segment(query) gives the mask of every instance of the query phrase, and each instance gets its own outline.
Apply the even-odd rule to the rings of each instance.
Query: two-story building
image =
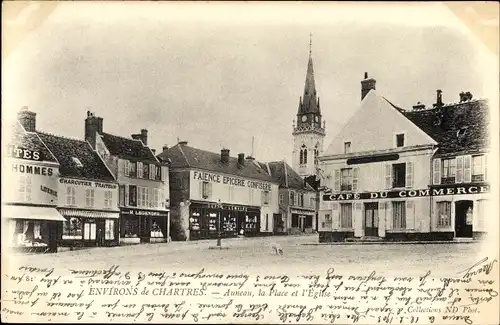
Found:
[[[60,172],[58,182],[58,210],[66,219],[61,226],[59,233],[59,247],[72,247],[115,246],[119,244],[119,231],[118,186],[113,175],[96,152],[88,142],[45,133],[37,132],[39,136],[50,151],[54,154],[60,165]]]
[[[57,205],[59,164],[57,160],[44,144],[35,132],[36,113],[30,111],[25,107],[18,114],[18,122],[9,130],[8,135],[4,140],[2,166],[2,245],[2,249],[12,249],[27,252],[57,252],[58,227],[65,219],[56,209]]]
[[[223,237],[228,237],[240,235],[248,236],[271,235],[273,230],[273,216],[278,213],[278,183],[251,157],[245,158],[244,154],[239,154],[237,159],[230,157],[228,149],[222,149],[220,154],[198,149],[187,145],[187,142],[181,142],[170,148],[164,147],[162,153],[158,155],[159,160],[170,162],[170,187],[172,218],[172,240],[192,240],[206,238],[216,238],[220,229]]]
[[[484,114],[475,109],[481,105],[470,102],[447,106],[442,104],[440,91],[435,107],[427,110],[418,108],[411,112],[404,111],[376,93],[374,79],[364,79],[362,83],[362,102],[352,117],[333,140],[325,155],[319,157],[323,188],[328,190],[321,197],[319,217],[320,241],[338,241],[353,237],[359,238],[376,237],[390,240],[413,239],[425,240],[438,239],[449,239],[471,231],[462,230],[467,213],[473,214],[470,201],[481,200],[488,189],[484,184],[471,184],[472,158],[455,158],[450,167],[441,169],[449,163],[440,161],[449,154],[462,156],[485,152],[483,140],[487,138],[486,121]],[[466,184],[451,184],[441,185],[441,175],[453,174],[454,170],[460,170],[460,175],[468,174],[459,179]],[[462,129],[467,129],[476,139],[457,147],[453,145],[457,140]],[[478,166],[482,166],[482,158],[476,158]],[[455,216],[455,211],[461,211],[459,216]],[[367,82],[373,89],[366,89]],[[433,184],[432,178],[440,180]]]
[[[85,123],[85,138],[96,151],[115,178],[119,185],[118,204],[120,211],[120,244],[133,244],[169,241],[169,193],[168,189],[169,179],[167,164],[160,162],[155,156],[152,149],[148,145],[148,131],[143,128],[139,134],[132,134],[132,138],[127,138],[103,132],[103,118],[98,117],[88,111]]]
[[[261,167],[265,170],[279,183],[279,212],[274,221],[274,232],[277,234],[283,233],[292,234],[303,232],[312,233],[316,228],[316,191],[290,166],[284,161],[274,161],[276,162],[261,163]]]

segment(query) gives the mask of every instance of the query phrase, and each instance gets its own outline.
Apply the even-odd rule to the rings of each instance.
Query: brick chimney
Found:
[[[245,154],[243,153],[239,153],[238,156],[238,162],[240,165],[244,165],[245,161]]]
[[[442,90],[438,90],[440,89],[436,90],[436,103],[432,106],[439,108],[443,106],[444,105],[442,99]]]
[[[168,149],[168,145],[166,144],[164,144],[162,148],[162,152],[166,152]]]
[[[361,81],[361,100],[363,100],[370,90],[375,90],[376,88],[376,80],[372,78],[368,78],[368,74],[369,73],[365,72],[364,80]]]
[[[18,111],[17,117],[19,121],[24,128],[27,132],[35,132],[36,130],[36,113],[31,111],[29,111],[28,106],[23,106],[19,112]]]
[[[141,129],[141,135],[140,133],[141,138],[140,138],[144,144],[145,145],[149,144],[148,143],[148,130],[146,129]]]
[[[87,111],[87,117],[85,120],[85,140],[89,142],[91,146],[95,149],[96,143],[96,133],[101,134],[103,131],[103,118],[94,116],[94,114],[89,111]]]
[[[228,149],[221,149],[221,159],[222,163],[226,164],[229,163],[229,156],[230,150]]]
[[[141,140],[141,134],[133,134],[131,135],[132,139],[137,140]]]
[[[182,146],[186,146],[188,143],[188,141],[179,141],[178,144]]]
[[[247,160],[255,160],[255,158],[250,155],[245,158]]]

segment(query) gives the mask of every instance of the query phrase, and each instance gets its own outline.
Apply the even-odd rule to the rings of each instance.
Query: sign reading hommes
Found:
[[[231,185],[246,187],[268,191],[271,191],[271,185],[267,183],[260,182],[251,180],[247,180],[236,177],[227,176],[223,175],[204,172],[193,171],[193,179],[198,180],[215,183]]]
[[[332,201],[355,200],[375,199],[398,198],[409,198],[416,197],[437,196],[454,195],[469,194],[489,193],[489,185],[467,185],[469,186],[448,187],[428,189],[412,190],[387,191],[377,192],[349,193],[331,194],[323,195],[323,201]]]

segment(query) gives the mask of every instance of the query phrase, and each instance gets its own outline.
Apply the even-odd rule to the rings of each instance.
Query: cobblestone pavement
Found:
[[[94,268],[108,268],[114,265],[133,270],[149,269],[147,270],[174,269],[193,271],[203,268],[209,271],[222,271],[235,270],[251,272],[281,273],[291,271],[299,273],[324,272],[333,267],[336,272],[368,272],[375,271],[379,274],[393,275],[402,273],[415,276],[424,275],[427,270],[431,269],[434,275],[456,276],[458,272],[465,269],[481,259],[479,243],[467,244],[432,244],[384,245],[303,245],[317,242],[317,235],[231,239],[223,239],[222,244],[225,249],[212,249],[216,244],[216,240],[191,242],[177,242],[90,249],[41,255],[16,255],[15,263],[41,267]],[[277,256],[271,248],[271,243],[279,243],[285,254]]]

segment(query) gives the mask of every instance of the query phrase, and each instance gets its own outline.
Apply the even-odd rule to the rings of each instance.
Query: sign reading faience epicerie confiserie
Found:
[[[231,185],[246,187],[268,191],[271,191],[271,184],[266,183],[257,181],[243,179],[238,177],[228,176],[219,174],[211,173],[206,172],[192,171],[192,179],[196,180],[215,183]]]
[[[398,198],[409,198],[416,197],[437,196],[456,195],[467,194],[476,194],[489,192],[489,185],[463,185],[465,186],[436,188],[428,189],[410,190],[388,191],[374,192],[352,193],[344,193],[323,195],[323,201],[332,201],[355,200],[375,199]]]

